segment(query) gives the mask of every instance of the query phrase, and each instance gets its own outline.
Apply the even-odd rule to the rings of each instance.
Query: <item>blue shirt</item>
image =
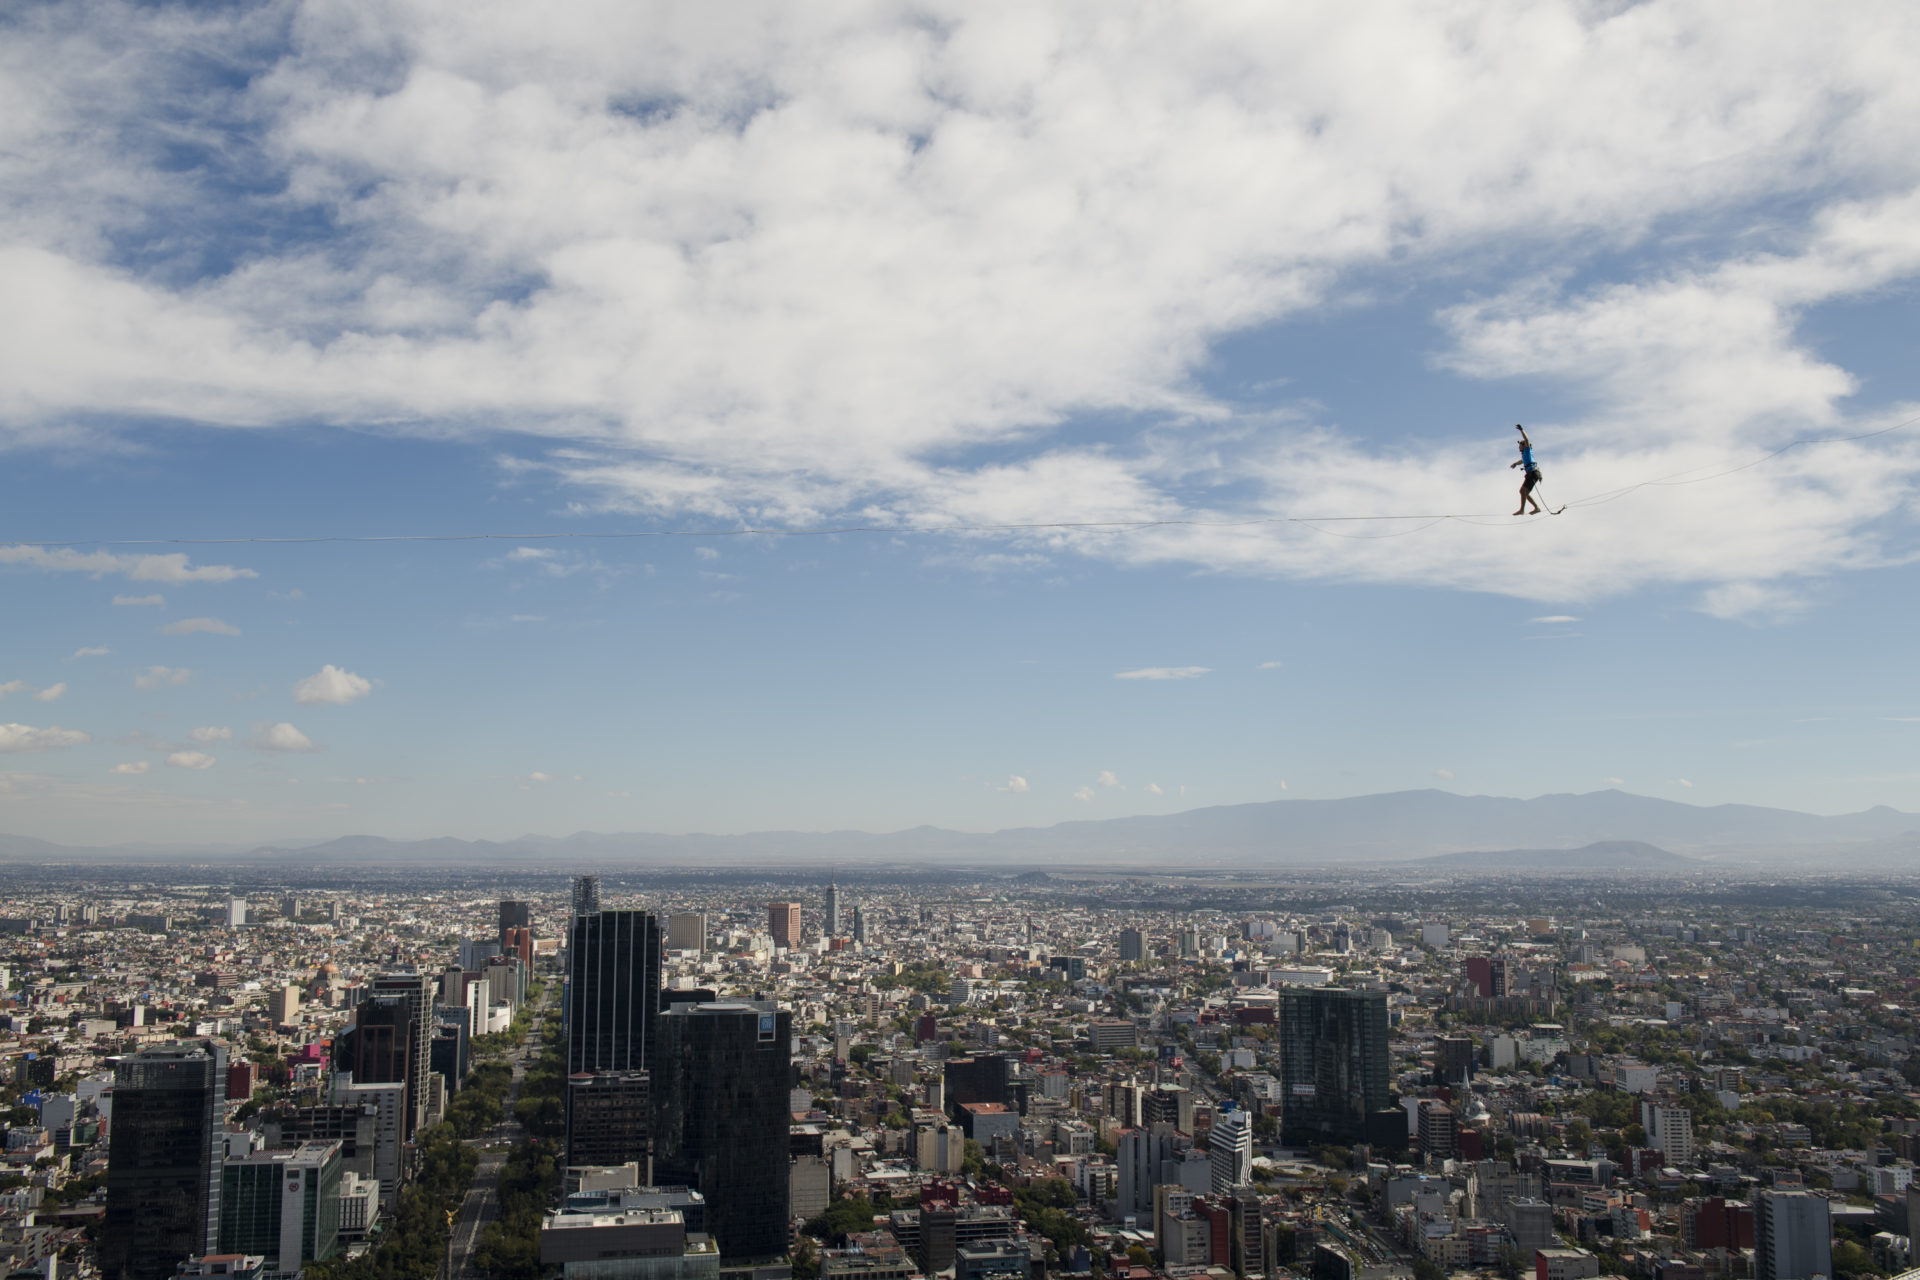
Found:
[[[1530,445],[1522,444],[1520,450],[1523,467],[1526,472],[1531,472],[1537,469],[1531,451]]]

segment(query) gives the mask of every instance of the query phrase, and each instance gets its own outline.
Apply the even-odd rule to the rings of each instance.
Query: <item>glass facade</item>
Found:
[[[768,1002],[729,1001],[674,1005],[659,1018],[653,1074],[655,1178],[662,1183],[683,1183],[696,1187],[706,1199],[706,1226],[726,1264],[783,1256],[788,1244],[789,1161],[788,1157],[791,1015]]]
[[[221,1212],[222,1159],[217,1134],[225,1103],[226,1054],[224,1048],[210,1043],[149,1049],[116,1064],[107,1182],[107,1206],[100,1239],[101,1269],[108,1280],[169,1280],[180,1261],[217,1250]]]
[[[1322,1142],[1352,1143],[1366,1140],[1369,1115],[1390,1105],[1386,992],[1320,988],[1287,990],[1280,995],[1278,1013],[1281,1066],[1283,1140],[1290,1144]]]
[[[574,918],[569,941],[569,974],[566,1021],[569,1074],[647,1070],[649,1044],[660,999],[662,938],[654,915],[634,909],[587,913]]]

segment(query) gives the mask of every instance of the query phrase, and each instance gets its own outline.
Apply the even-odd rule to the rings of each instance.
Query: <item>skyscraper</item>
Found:
[[[1329,1142],[1348,1144],[1366,1139],[1368,1116],[1389,1105],[1389,1061],[1386,992],[1321,988],[1285,990],[1280,996],[1278,1012],[1281,1067],[1283,1139],[1291,1146]]]
[[[657,919],[650,913],[631,909],[586,913],[573,919],[568,951],[569,975],[566,1026],[568,1041],[567,1067],[570,1075],[586,1072],[646,1070],[649,1044],[660,1002],[661,940]]]
[[[116,1064],[107,1182],[107,1204],[100,1241],[101,1268],[108,1280],[169,1280],[180,1261],[218,1251],[221,1214],[222,1146],[218,1136],[225,1100],[226,1055],[223,1047],[209,1042],[147,1049]]]
[[[329,1258],[338,1248],[340,1205],[338,1196],[342,1170],[340,1142],[313,1142],[292,1150],[268,1150],[227,1161],[224,1167],[220,1250],[226,1253],[255,1254],[267,1258],[272,1269],[290,1275],[309,1262]]]
[[[839,897],[837,883],[830,881],[826,894],[825,921],[825,933],[829,938],[841,936],[841,923]]]
[[[570,1166],[615,1166],[631,1162],[639,1163],[641,1185],[651,1185],[650,1073],[643,1071],[579,1073],[569,1078],[566,1103],[566,1163]]]
[[[436,981],[432,975],[409,971],[378,975],[372,982],[373,996],[392,996],[407,1002],[410,1021],[408,1029],[411,1039],[406,1073],[408,1121],[406,1135],[410,1140],[425,1121],[431,1065],[431,1043],[435,1028],[433,1012]]]
[[[1129,928],[1121,930],[1119,937],[1119,957],[1122,962],[1138,961],[1144,959],[1144,936],[1140,930]]]
[[[498,928],[504,950],[506,946],[505,939],[506,931],[510,929],[522,929],[531,930],[531,904],[522,900],[500,900],[498,910]]]
[[[1760,1190],[1754,1194],[1755,1280],[1807,1280],[1814,1275],[1832,1276],[1830,1211],[1827,1199],[1804,1191]]]
[[[571,906],[570,915],[575,917],[600,911],[599,876],[589,874],[574,877],[572,884]]]
[[[802,930],[802,911],[800,903],[784,902],[769,903],[769,929],[776,948],[793,948],[800,945]]]
[[[659,1018],[654,1075],[654,1176],[661,1184],[685,1184],[697,1188],[707,1201],[707,1229],[717,1242],[723,1261],[777,1258],[787,1250],[789,1174],[787,1159],[791,1016],[770,1002],[727,1001],[673,1006]]]
[[[667,949],[678,951],[703,951],[706,945],[707,929],[707,919],[704,913],[694,912],[685,912],[669,915],[667,923]]]
[[[1211,1189],[1216,1194],[1226,1193],[1251,1181],[1252,1139],[1252,1123],[1250,1113],[1241,1108],[1219,1115],[1213,1125],[1207,1142],[1211,1165]]]
[[[862,946],[871,945],[872,940],[868,920],[861,905],[856,903],[852,909],[852,934],[854,942]]]

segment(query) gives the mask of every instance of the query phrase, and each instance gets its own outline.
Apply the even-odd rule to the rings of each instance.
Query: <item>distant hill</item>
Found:
[[[1525,864],[1622,869],[1687,866],[1689,859],[1716,866],[1767,867],[1790,871],[1911,871],[1920,866],[1920,816],[1882,807],[1831,817],[1749,805],[1696,806],[1614,790],[1519,799],[1420,790],[1328,800],[1285,800],[979,833],[921,827],[889,833],[771,831],[730,835],[578,832],[563,837],[528,834],[504,841],[439,838],[406,842],[358,834],[319,842],[287,841],[256,847],[143,844],[81,849],[0,834],[0,860],[19,862],[300,862],[313,865],[617,866],[621,865],[742,866],[798,864],[1000,866],[1025,872],[1048,866],[1285,868],[1354,863],[1496,869]]]
[[[1700,870],[1711,865],[1700,860],[1686,857],[1641,841],[1603,841],[1572,849],[1542,849],[1501,851],[1466,851],[1437,855],[1415,860],[1413,864],[1443,870],[1504,871],[1514,873],[1527,873],[1635,871],[1646,873],[1671,873]]]

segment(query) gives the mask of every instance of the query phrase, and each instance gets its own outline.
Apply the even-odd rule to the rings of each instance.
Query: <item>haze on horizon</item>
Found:
[[[1912,677],[1920,389],[1911,350],[1920,259],[1920,33],[1895,3],[1737,11],[1704,3],[1405,6],[1382,12],[756,5],[728,13],[661,5],[359,7],[291,0],[237,9],[43,4],[0,15],[0,280],[0,832],[77,844],[592,831],[990,830],[1267,800],[1421,789],[1523,797],[1602,790],[1833,813],[1920,808],[1920,695]],[[1514,423],[1528,425],[1559,517],[1514,521]],[[175,540],[495,534],[490,540],[191,544]],[[927,527],[1161,522],[930,536]],[[829,537],[737,536],[741,528],[896,530]]]

